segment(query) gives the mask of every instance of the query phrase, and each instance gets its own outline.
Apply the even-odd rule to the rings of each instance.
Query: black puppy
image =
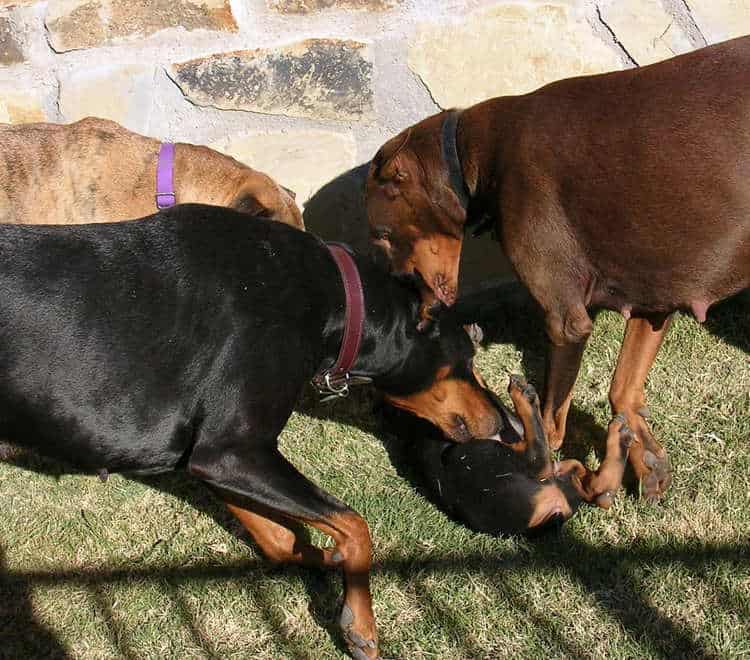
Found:
[[[410,466],[414,468],[432,500],[458,521],[477,531],[499,535],[527,534],[536,535],[560,526],[575,514],[582,501],[591,502],[593,497],[587,488],[595,474],[573,459],[557,463],[552,461],[543,427],[536,390],[519,376],[511,376],[509,392],[516,411],[515,415],[499,404],[504,421],[499,442],[495,440],[474,440],[461,444],[447,442],[435,427],[428,423],[396,411],[386,413],[387,424],[403,442]],[[623,417],[617,417],[610,426],[607,457],[598,472],[605,470],[617,472],[624,470],[633,436]]]
[[[341,621],[347,643],[356,657],[377,657],[377,637],[369,590],[371,547],[367,523],[354,511],[307,480],[278,451],[277,440],[306,381],[335,362],[342,342],[346,305],[341,273],[328,248],[313,236],[276,222],[253,220],[229,209],[185,204],[138,221],[68,227],[0,225],[0,435],[5,438],[88,471],[152,473],[184,469],[213,486],[271,560],[343,568],[346,591]],[[455,440],[496,435],[502,422],[494,402],[472,375],[473,344],[457,321],[442,318],[428,334],[415,332],[420,301],[417,291],[355,256],[362,282],[366,310],[360,350],[351,375],[371,379],[392,403],[429,419]],[[308,544],[294,532],[300,522],[312,525],[332,537],[336,546],[324,550]]]

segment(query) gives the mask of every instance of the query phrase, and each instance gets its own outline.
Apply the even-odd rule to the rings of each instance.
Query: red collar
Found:
[[[357,359],[362,339],[365,310],[362,284],[357,267],[352,256],[346,247],[337,243],[325,243],[340,272],[345,292],[345,319],[341,347],[334,367],[318,372],[311,380],[322,396],[324,401],[332,398],[348,396],[350,384],[356,384],[349,374]],[[367,382],[370,379],[356,378],[356,383]]]

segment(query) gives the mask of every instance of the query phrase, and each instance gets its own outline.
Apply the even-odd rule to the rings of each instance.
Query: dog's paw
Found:
[[[646,410],[642,408],[635,414],[627,415],[628,425],[632,430],[633,436],[630,440],[629,455],[629,461],[640,484],[641,497],[648,501],[655,501],[661,498],[667,490],[671,482],[671,465],[666,451],[654,438],[647,424],[644,413],[648,414]]]
[[[510,376],[509,388],[509,393],[513,394],[515,392],[520,394],[533,406],[538,404],[539,398],[535,388],[521,375],[514,374]]]
[[[342,608],[339,622],[346,645],[352,657],[356,660],[382,660],[379,654],[377,640],[370,638],[365,638],[354,629],[354,615],[350,607],[345,603]]]

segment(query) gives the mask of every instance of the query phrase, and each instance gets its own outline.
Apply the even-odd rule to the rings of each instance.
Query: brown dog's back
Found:
[[[513,108],[511,121],[504,126],[503,148],[512,153],[513,171],[506,176],[522,179],[504,187],[503,218],[514,226],[503,226],[503,232],[521,246],[525,236],[537,245],[569,235],[575,253],[566,258],[584,276],[595,277],[591,303],[615,308],[632,303],[647,311],[690,307],[696,303],[711,303],[750,285],[750,36],[649,66],[610,74],[569,79],[554,83],[524,97],[492,100],[464,112],[470,117],[505,105]],[[530,202],[520,197],[532,189],[538,223],[528,223],[528,212],[516,212]],[[556,218],[554,231],[543,232],[544,216]]]
[[[69,125],[46,124],[0,125],[0,221],[29,224],[106,222],[144,216],[155,212],[155,184],[160,141],[134,133],[111,121],[95,118],[87,118]],[[301,215],[292,197],[269,177],[207,147],[178,143],[175,150],[174,183],[178,202],[198,202],[231,207],[254,214],[267,216],[297,227],[303,228]]]

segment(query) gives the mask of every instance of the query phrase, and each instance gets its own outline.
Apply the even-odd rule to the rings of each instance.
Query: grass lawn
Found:
[[[556,537],[533,542],[477,535],[450,520],[426,500],[398,457],[398,439],[387,436],[372,413],[373,393],[360,391],[350,401],[319,405],[308,394],[283,434],[282,449],[305,474],[361,512],[370,523],[374,544],[373,592],[384,658],[653,658],[750,657],[750,297],[746,294],[713,310],[705,327],[683,316],[676,319],[647,384],[654,431],[670,451],[674,472],[671,490],[659,505],[648,505],[623,492],[610,512],[586,508]],[[21,453],[0,464],[0,658],[335,658],[344,656],[335,624],[342,589],[337,574],[291,568],[270,568],[201,485],[178,475],[141,482],[112,475],[106,485],[94,477],[60,476],[55,465]],[[607,391],[624,325],[620,316],[600,314],[578,382],[564,454],[595,461],[609,418]],[[541,386],[544,348],[541,326],[528,306],[511,304],[500,312],[484,310],[486,330],[494,341],[477,359],[490,384],[504,395],[509,373],[522,372]]]

